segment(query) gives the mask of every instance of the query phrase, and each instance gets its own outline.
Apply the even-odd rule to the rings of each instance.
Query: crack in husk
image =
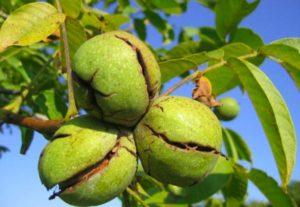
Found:
[[[126,146],[121,146],[120,139],[122,137],[128,134],[123,132],[125,131],[119,131],[118,135],[117,136],[117,142],[110,152],[107,153],[105,157],[96,163],[82,171],[76,174],[70,178],[58,184],[59,188],[59,192],[53,192],[53,193],[49,198],[50,201],[64,192],[72,192],[76,186],[81,184],[81,183],[86,181],[94,175],[101,172],[102,171],[107,167],[112,159],[113,158],[117,156],[120,149],[122,148],[137,158],[137,154]]]
[[[141,50],[130,42],[129,40],[123,37],[116,35],[115,36],[115,37],[121,40],[122,40],[131,47],[136,54],[138,62],[141,67],[142,71],[145,81],[147,88],[148,95],[149,97],[149,101],[152,100],[155,95],[155,90],[151,88],[150,78],[148,72],[143,56]]]
[[[150,130],[153,135],[158,137],[162,139],[168,144],[177,148],[179,148],[185,150],[190,150],[202,152],[206,152],[215,154],[220,155],[220,152],[214,148],[210,146],[198,144],[198,143],[189,142],[187,143],[182,143],[174,141],[172,141],[163,133],[158,132],[151,127],[150,125],[146,124],[143,125]]]

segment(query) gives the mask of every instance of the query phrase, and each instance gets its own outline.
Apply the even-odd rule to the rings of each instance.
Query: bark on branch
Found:
[[[62,125],[63,121],[61,120],[45,120],[35,117],[27,117],[17,114],[2,110],[0,112],[0,120],[4,122],[5,123],[12,124],[29,128],[44,134],[49,135],[53,135],[54,132]]]

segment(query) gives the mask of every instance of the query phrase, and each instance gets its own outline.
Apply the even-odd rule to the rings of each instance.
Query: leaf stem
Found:
[[[67,33],[66,25],[64,21],[61,25],[62,37],[62,42],[63,40],[65,58],[67,71],[67,75],[68,95],[68,100],[69,104],[67,113],[65,117],[65,120],[69,120],[72,117],[76,115],[77,115],[78,112],[77,111],[74,94],[72,76],[72,72],[70,55],[69,48]],[[59,12],[62,13],[62,9],[61,5],[60,0],[56,0],[57,7]]]
[[[133,190],[128,187],[126,188],[126,192],[130,195],[139,203],[144,207],[149,207],[137,194],[137,193],[133,191]]]
[[[208,67],[201,71],[197,71],[189,75],[175,84],[167,90],[167,91],[160,95],[161,96],[166,96],[170,94],[180,87],[188,82],[189,82],[196,79],[200,74],[204,74],[208,72],[209,71],[216,69],[227,64],[227,61],[225,60],[221,60],[221,61],[215,64]],[[259,54],[255,51],[254,52],[249,54],[238,57],[239,59],[243,60],[248,59],[254,57],[255,57]]]

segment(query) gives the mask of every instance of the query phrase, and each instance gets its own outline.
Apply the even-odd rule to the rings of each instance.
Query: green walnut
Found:
[[[220,120],[228,121],[233,119],[239,114],[240,108],[238,103],[235,99],[228,97],[227,97],[219,100],[219,101],[222,105],[215,108],[215,113]]]
[[[128,33],[121,31],[114,31],[93,37],[87,41],[79,48],[74,57],[73,68],[75,82],[74,84],[76,100],[78,106],[83,108],[91,114],[108,122],[126,126],[134,126],[145,113],[150,103],[159,92],[160,84],[160,71],[156,59],[150,50],[144,43],[134,36]]]
[[[164,183],[180,186],[187,186],[195,184],[206,176],[214,167],[220,154],[219,152],[222,140],[222,133],[219,120],[209,108],[200,102],[188,98],[180,97],[170,96],[160,98],[155,100],[147,113],[135,128],[134,133],[138,153],[145,171],[151,176]]]
[[[54,193],[50,198],[58,196],[66,202],[72,205],[83,206],[99,205],[108,201],[119,195],[131,182],[136,172],[137,164],[136,150],[132,134],[126,131],[118,129],[110,125],[102,123],[95,119],[88,116],[84,116],[74,119],[66,123],[55,133],[53,141],[48,144],[43,151],[40,157],[39,164],[39,171],[40,179],[48,190],[58,185],[59,191]]]

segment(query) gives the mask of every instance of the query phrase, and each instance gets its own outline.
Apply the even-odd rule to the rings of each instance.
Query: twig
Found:
[[[18,90],[12,90],[0,88],[0,94],[11,95],[15,95],[20,94],[20,91]]]
[[[8,17],[8,16],[9,15],[4,12],[0,10],[0,16],[5,19]]]
[[[62,120],[45,120],[35,117],[27,117],[17,114],[10,112],[11,111],[0,110],[0,120],[6,123],[26,127],[34,130],[44,134],[51,135],[60,127],[63,122]]]
[[[149,207],[137,194],[137,193],[133,191],[133,190],[128,187],[127,186],[126,190],[128,193],[130,195],[139,203],[144,207]]]
[[[226,63],[227,65],[227,61],[223,60],[221,60],[221,61],[213,65],[212,65],[201,71],[197,71],[188,76],[181,80],[170,88],[164,93],[159,96],[166,96],[170,94],[178,88],[185,84],[186,83],[190,81],[195,80],[198,76],[199,74],[203,74],[207,73],[207,72],[215,69],[225,65]],[[255,57],[258,55],[256,51],[253,51],[255,52],[242,56],[241,56],[237,58],[243,60],[248,59],[254,57]]]
[[[63,22],[61,26],[62,34],[62,39],[64,46],[65,61],[66,61],[67,74],[68,94],[68,100],[69,104],[67,113],[65,117],[65,120],[67,120],[74,116],[78,114],[75,102],[74,92],[73,88],[72,73],[71,62],[69,48],[68,40],[67,36],[67,32],[65,22]],[[56,0],[57,6],[59,12],[62,13],[62,9],[61,5],[60,0]]]

